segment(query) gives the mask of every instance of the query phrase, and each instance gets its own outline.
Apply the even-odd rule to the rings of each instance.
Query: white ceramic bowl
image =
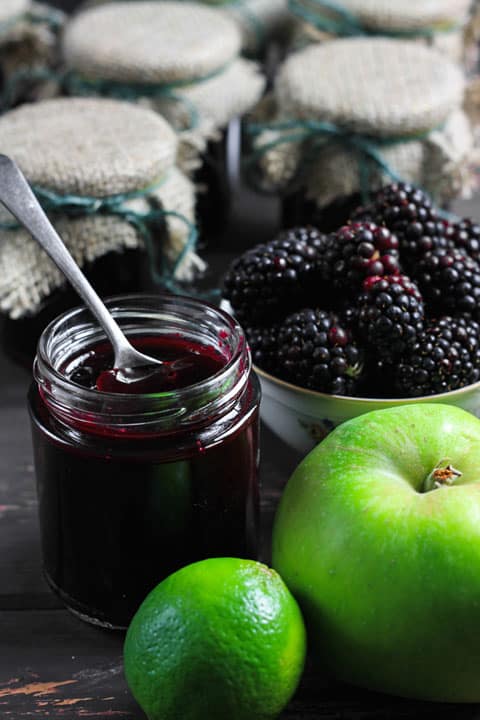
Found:
[[[276,378],[255,367],[262,389],[261,415],[265,424],[289,446],[303,455],[307,453],[337,425],[361,414],[376,410],[405,404],[430,402],[451,404],[462,408],[480,417],[480,382],[446,393],[418,398],[398,399],[386,399],[358,398],[330,395],[302,388]]]

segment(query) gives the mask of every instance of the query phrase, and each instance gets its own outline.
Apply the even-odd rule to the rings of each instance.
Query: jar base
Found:
[[[120,625],[107,621],[105,618],[90,614],[91,612],[87,607],[75,600],[64,591],[59,588],[49,575],[47,571],[43,569],[44,578],[51,589],[61,600],[67,610],[77,618],[93,626],[107,630],[125,632],[128,628],[128,624]]]
[[[99,628],[111,631],[122,632],[126,632],[128,626],[119,625],[115,625],[92,616],[83,613],[66,604],[66,609],[73,615],[84,622]]]

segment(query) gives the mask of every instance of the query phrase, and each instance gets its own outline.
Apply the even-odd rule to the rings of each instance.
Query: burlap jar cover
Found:
[[[64,14],[59,11],[44,4],[32,2],[28,0],[0,0],[0,70],[6,84],[18,72],[31,71],[52,66],[57,58],[58,34],[64,22]]]
[[[255,150],[251,159],[260,173],[260,182],[270,188],[282,191],[301,186],[307,196],[321,208],[336,200],[367,189],[371,190],[393,179],[403,179],[423,187],[441,202],[468,190],[472,177],[468,166],[473,142],[469,121],[462,109],[464,83],[462,70],[433,50],[407,41],[380,38],[370,39],[352,38],[308,47],[289,58],[280,70],[273,95],[263,107],[261,121],[251,126]]]
[[[72,94],[95,94],[139,100],[160,112],[180,132],[179,165],[188,172],[199,165],[199,157],[209,140],[218,138],[219,132],[233,118],[246,112],[257,102],[264,89],[264,80],[255,63],[239,57],[241,38],[236,25],[223,14],[214,9],[188,2],[121,2],[95,7],[76,16],[67,27],[64,36],[63,53],[68,72],[67,87]]]
[[[204,4],[215,7],[224,12],[236,23],[241,34],[242,42],[242,53],[249,57],[255,57],[262,52],[271,40],[285,42],[293,27],[294,22],[288,7],[288,0],[198,0]],[[90,7],[107,4],[113,0],[87,0],[80,6],[85,9]]]
[[[156,259],[162,257],[177,279],[188,279],[196,269],[203,269],[203,264],[194,251],[193,221],[194,217],[194,190],[191,182],[175,167],[176,135],[163,118],[150,110],[114,100],[67,98],[48,100],[11,111],[0,118],[0,151],[16,160],[35,190],[44,208],[52,208],[51,217],[63,240],[81,266],[112,251],[138,247],[146,243]],[[0,214],[0,308],[14,318],[36,313],[53,290],[63,285],[65,279],[44,252],[23,229],[19,228],[3,208]],[[151,213],[160,214],[162,232],[151,231]],[[164,246],[158,244],[165,235]]]
[[[300,21],[295,34],[297,45],[311,41],[320,41],[334,37],[373,35],[382,35],[415,40],[428,44],[446,53],[457,62],[466,60],[471,0],[302,0],[289,0],[292,12]]]

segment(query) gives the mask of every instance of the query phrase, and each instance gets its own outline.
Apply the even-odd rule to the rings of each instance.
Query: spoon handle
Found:
[[[98,295],[80,269],[50,222],[21,171],[15,163],[8,157],[0,154],[0,201],[43,248],[52,260],[67,278],[104,329],[115,350],[116,360],[121,363],[121,358],[117,358],[117,350],[120,354],[125,345],[124,335]]]

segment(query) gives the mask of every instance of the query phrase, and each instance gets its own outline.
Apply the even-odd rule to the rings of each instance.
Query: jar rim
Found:
[[[251,367],[251,358],[243,330],[235,318],[213,304],[188,296],[160,293],[156,294],[133,294],[114,296],[105,299],[105,303],[120,325],[128,318],[131,322],[138,316],[138,323],[160,316],[163,312],[187,325],[191,316],[192,330],[201,344],[200,333],[194,317],[201,312],[205,325],[217,322],[229,338],[229,347],[219,339],[217,348],[226,359],[226,363],[215,373],[200,381],[184,387],[159,393],[144,393],[134,394],[105,392],[80,386],[64,375],[60,368],[66,357],[74,357],[78,349],[89,347],[108,338],[85,306],[79,306],[67,311],[56,318],[45,328],[39,340],[34,365],[34,375],[44,400],[51,410],[65,421],[66,415],[78,418],[78,413],[87,412],[91,422],[101,425],[103,418],[108,426],[169,425],[176,418],[182,426],[189,421],[201,421],[201,416],[223,412],[232,404],[248,379]],[[62,340],[59,336],[66,327],[72,336],[77,330],[80,336],[73,342],[69,353],[60,353]],[[143,331],[152,334],[162,335],[161,330],[168,331],[167,326],[161,326],[157,332]],[[203,344],[212,340],[204,327],[205,337]]]

